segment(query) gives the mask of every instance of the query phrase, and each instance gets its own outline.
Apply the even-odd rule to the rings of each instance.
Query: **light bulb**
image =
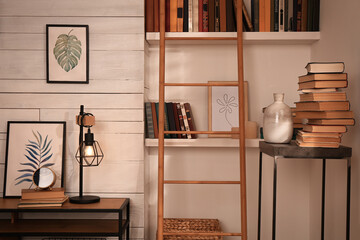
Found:
[[[84,156],[87,157],[93,157],[94,155],[94,149],[92,145],[88,146],[85,146],[84,151]]]

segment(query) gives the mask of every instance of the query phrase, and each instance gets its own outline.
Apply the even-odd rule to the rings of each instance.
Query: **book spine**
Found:
[[[233,2],[232,0],[226,0],[226,15],[227,19],[226,20],[227,28],[227,32],[234,32],[235,30],[235,18]]]
[[[170,32],[176,32],[177,30],[177,0],[170,0]]]
[[[145,9],[146,7],[146,32],[154,32],[154,0],[146,0],[145,5],[146,3]]]
[[[198,26],[199,30],[197,31],[202,32],[203,32],[203,0],[198,0]]]
[[[184,0],[177,0],[177,32],[183,32],[184,17],[183,13],[184,15]]]
[[[208,16],[209,28],[209,32],[215,32],[215,0],[208,0]]]
[[[165,30],[166,32],[170,32],[170,0],[166,0],[166,8],[165,12],[166,10],[165,16],[166,14],[165,26]]]
[[[188,32],[193,32],[193,0],[188,0]]]
[[[183,0],[183,32],[189,32],[189,0]]]
[[[153,121],[154,137],[156,140],[158,137],[158,132],[159,134],[158,127],[157,112],[156,108],[156,104],[157,103],[153,102],[151,104],[151,109]]]
[[[226,32],[226,0],[220,0],[220,31],[222,32]]]
[[[194,32],[199,32],[199,9],[198,0],[192,0],[193,5],[192,12],[192,17],[193,15],[192,22],[193,27],[192,30]]]
[[[208,24],[209,26],[208,11],[208,0],[203,0],[202,22],[203,23],[202,30],[203,32],[207,32],[209,31]]]
[[[279,0],[275,0],[274,3],[274,31],[277,32],[279,31],[279,6],[280,8],[279,4]]]
[[[301,18],[302,14],[301,10],[302,12],[302,0],[297,0],[297,5],[296,20],[296,31],[301,31],[301,23],[302,19]]]
[[[181,104],[180,103],[176,103],[177,112],[179,121],[180,129],[182,131],[186,131],[183,118],[181,107]],[[187,138],[187,135],[185,134],[181,134],[181,138]]]
[[[159,0],[154,0],[154,30],[155,32],[159,32],[160,28],[160,16],[159,12],[160,8],[159,4]]]
[[[220,32],[220,0],[215,0],[215,32]]]
[[[244,3],[243,6],[243,21],[246,25],[248,29],[248,31],[253,32],[254,30],[254,28],[252,24],[251,19],[249,15],[246,7]],[[237,0],[233,0],[235,1]]]
[[[167,117],[169,125],[169,130],[172,131],[176,131],[175,121],[174,116],[173,108],[173,104],[172,102],[168,102],[167,104],[166,102],[166,109]],[[173,138],[177,138],[177,135],[175,134],[170,134],[170,137]]]
[[[313,31],[317,31],[321,30],[319,28],[320,10],[320,0],[313,0],[315,1],[314,6],[314,13],[313,17],[314,15],[313,24]]]
[[[169,131],[170,129],[168,116],[167,111],[167,106],[165,102],[164,104],[164,131]],[[164,134],[164,138],[171,138],[173,137],[169,134]]]
[[[196,131],[195,125],[192,112],[191,109],[191,107],[189,103],[184,103],[185,110],[189,126],[191,132],[192,131]],[[197,135],[195,134],[191,134],[191,138],[194,139],[198,138],[197,137]]]
[[[185,131],[190,131],[190,128],[187,117],[185,107],[183,103],[181,103],[180,106],[181,106],[181,110],[183,118],[185,129]],[[192,138],[191,134],[186,134],[187,138],[190,139]]]
[[[259,20],[259,32],[265,32],[265,0],[259,0],[259,18],[258,16]]]
[[[177,103],[173,103],[172,108],[173,106],[173,116],[174,114],[173,119],[174,117],[176,131],[181,131],[180,126],[180,122],[177,110]],[[181,138],[181,134],[177,134],[177,138]]]
[[[283,17],[284,21],[283,19],[284,23],[284,31],[288,31],[289,29],[289,0],[284,0],[284,19]]]
[[[279,0],[279,32],[284,32],[285,30],[285,0]]]
[[[307,31],[307,10],[308,10],[307,8],[308,0],[302,0],[302,4],[301,17],[301,31]]]
[[[146,102],[145,104],[146,120],[147,132],[146,130],[147,136],[147,137],[152,139],[155,138],[153,125],[151,109],[151,104],[150,102]]]

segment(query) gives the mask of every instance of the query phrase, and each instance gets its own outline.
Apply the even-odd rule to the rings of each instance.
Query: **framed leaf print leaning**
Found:
[[[9,121],[7,131],[7,141],[5,163],[4,186],[3,197],[21,197],[21,189],[30,189],[35,187],[33,183],[33,175],[35,171],[42,167],[46,167],[49,168],[55,172],[56,180],[54,187],[63,187],[64,177],[64,166],[65,144],[66,122],[31,122]]]
[[[52,25],[48,24],[46,27],[46,38],[47,60],[47,83],[89,83],[89,40],[88,25]]]

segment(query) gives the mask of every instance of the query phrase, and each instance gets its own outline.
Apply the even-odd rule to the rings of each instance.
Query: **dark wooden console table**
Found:
[[[272,157],[274,161],[273,190],[273,201],[272,236],[272,240],[275,240],[276,226],[276,220],[277,176],[277,167],[279,159],[303,158],[318,159],[322,159],[322,198],[321,221],[321,240],[325,240],[324,231],[324,221],[325,189],[326,163],[326,159],[343,159],[347,161],[347,189],[346,224],[346,240],[349,240],[350,236],[349,234],[350,230],[350,194],[351,172],[351,164],[352,148],[343,146],[336,148],[298,147],[294,141],[289,144],[272,144],[264,142],[260,142],[259,146],[260,150],[259,163],[259,185],[258,208],[258,240],[260,240],[261,232],[260,234],[261,222],[261,207],[262,173],[262,154],[264,153]]]
[[[11,213],[11,219],[0,219],[0,237],[12,237],[35,236],[63,236],[80,237],[89,236],[117,236],[120,240],[126,231],[126,240],[130,239],[129,225],[130,221],[130,203],[128,198],[102,198],[99,203],[83,204],[73,204],[66,201],[62,207],[23,208],[16,207],[20,199],[6,199],[0,198],[0,212],[4,212]],[[108,213],[118,213],[118,219],[21,219],[21,213]]]

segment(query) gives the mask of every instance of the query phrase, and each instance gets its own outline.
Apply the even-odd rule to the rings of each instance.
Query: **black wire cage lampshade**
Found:
[[[99,202],[101,197],[90,195],[83,195],[83,167],[90,167],[99,165],[103,159],[104,155],[102,150],[98,142],[94,140],[94,135],[90,130],[93,125],[95,125],[95,117],[90,113],[85,113],[83,104],[80,107],[80,112],[76,119],[77,124],[80,126],[79,141],[79,146],[75,155],[76,160],[79,162],[79,196],[70,197],[70,202],[73,203],[85,204]],[[83,129],[84,127],[88,129],[84,139]]]

